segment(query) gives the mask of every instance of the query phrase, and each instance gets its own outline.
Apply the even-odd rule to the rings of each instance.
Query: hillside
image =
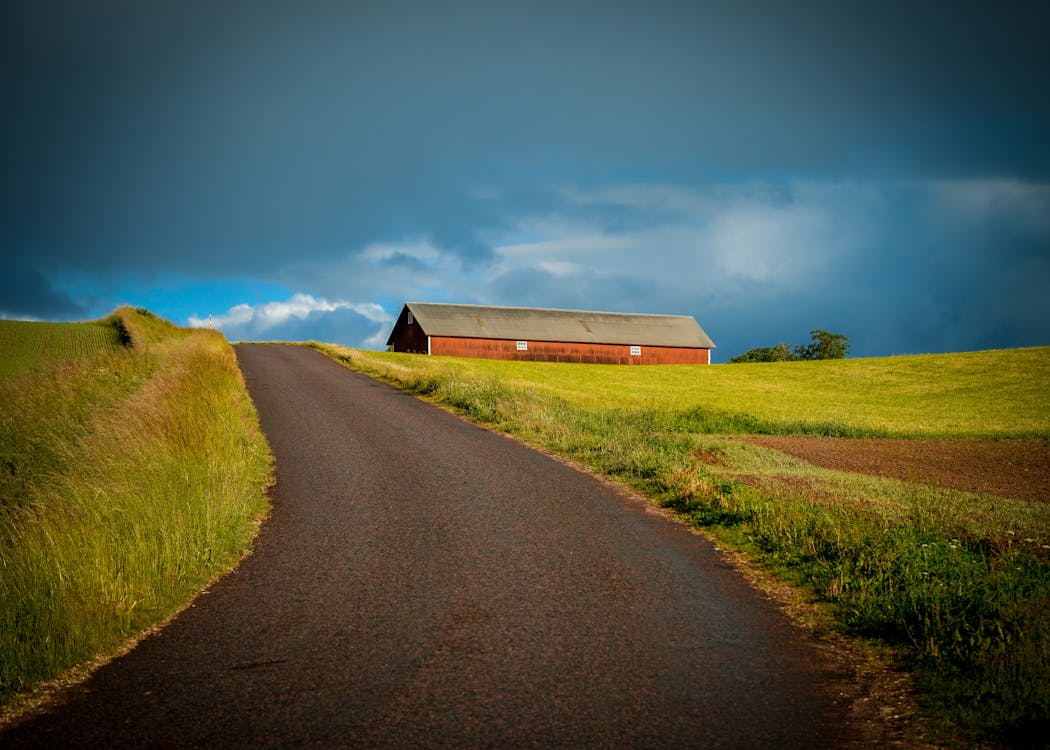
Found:
[[[0,426],[0,705],[74,666],[87,664],[181,608],[200,588],[243,556],[266,509],[265,491],[270,479],[270,456],[230,346],[217,332],[180,329],[146,311],[122,307],[102,321],[82,324],[4,323],[0,328],[3,337]]]
[[[699,409],[711,414],[731,415],[744,432],[827,434],[863,436],[992,438],[997,437],[1050,437],[1050,347],[964,353],[820,361],[697,366],[634,367],[440,358],[420,361],[412,355],[368,354],[368,365],[382,369],[409,366],[416,373],[450,372],[459,380],[498,380],[510,386],[530,388],[587,409],[660,410],[683,412]]]
[[[56,362],[72,361],[116,351],[125,344],[117,318],[110,318],[102,321],[75,323],[49,323],[7,320],[0,320],[0,380],[37,370]]]

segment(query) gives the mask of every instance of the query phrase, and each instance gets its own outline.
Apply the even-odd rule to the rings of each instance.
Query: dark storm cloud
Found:
[[[23,318],[45,318],[53,316],[65,316],[71,318],[83,317],[86,312],[85,308],[71,299],[67,294],[57,289],[40,273],[17,262],[4,262],[0,278],[0,317]]]
[[[256,279],[342,299],[390,301],[416,293],[435,298],[533,304],[692,312],[735,310],[764,333],[772,324],[748,306],[757,299],[789,306],[774,317],[827,326],[838,299],[872,301],[845,316],[872,333],[886,318],[907,317],[916,342],[1017,341],[1019,320],[1040,318],[1029,300],[1030,274],[1045,267],[1046,236],[1001,237],[1009,221],[987,221],[987,234],[957,244],[967,253],[950,264],[932,260],[956,234],[925,223],[926,200],[877,190],[889,204],[853,214],[917,231],[868,230],[888,244],[858,241],[828,219],[814,231],[807,213],[789,210],[798,181],[865,183],[1010,178],[1038,186],[1050,179],[1048,12],[1026,3],[604,2],[351,2],[9,3],[3,8],[0,141],[0,247],[6,260],[20,265],[38,315],[69,315],[78,303],[49,288],[56,273]],[[720,219],[700,210],[713,229],[699,237],[722,249],[717,287],[701,283],[710,260],[694,264],[679,226],[690,213],[658,204],[686,189],[706,196],[756,182],[766,186],[759,207]],[[590,226],[596,236],[619,239],[604,265],[579,259],[571,242],[543,255],[544,268],[508,261],[502,246],[525,241],[537,217]],[[638,184],[653,186],[647,204],[582,204],[564,191]],[[814,273],[793,278],[796,295],[780,287],[784,274],[805,264],[807,240],[827,242],[836,278]],[[963,314],[991,289],[1010,297],[1017,309]],[[780,243],[761,253],[730,239],[734,232],[760,244]],[[1021,268],[987,263],[998,248]],[[627,236],[659,243],[679,238],[674,250],[623,239]],[[948,325],[974,333],[970,339],[944,337]],[[572,272],[573,264],[593,270],[585,280]],[[649,265],[634,263],[629,252],[650,256]],[[551,221],[540,239],[558,239]],[[820,196],[829,212],[841,198]]]
[[[817,326],[849,335],[857,356],[1034,345],[1050,341],[1050,310],[1041,299],[1050,271],[1050,186],[1010,180],[955,180],[934,182],[867,183],[805,182],[743,184],[700,189],[638,185],[572,191],[560,213],[526,222],[533,232],[520,244],[501,247],[496,274],[483,285],[482,302],[521,298],[526,305],[587,307],[598,298],[606,308],[689,313],[700,319],[726,356],[780,341],[797,344]],[[632,216],[629,221],[606,221],[603,213]]]
[[[984,191],[1000,200],[1011,192],[1008,186],[959,182],[936,185],[903,185],[880,190],[884,204],[872,220],[866,247],[855,253],[827,258],[821,275],[788,291],[784,297],[763,308],[778,311],[758,325],[767,329],[780,325],[778,337],[788,336],[782,324],[792,321],[802,339],[812,327],[831,328],[851,335],[858,355],[974,350],[1038,345],[1050,342],[1050,307],[1045,304],[1045,286],[1050,277],[1050,218],[1026,225],[1026,217],[1017,215],[1018,201],[997,206],[991,216],[980,216],[976,206],[951,205],[959,192]],[[1043,212],[1050,211],[1050,187],[1029,188],[1037,197]]]

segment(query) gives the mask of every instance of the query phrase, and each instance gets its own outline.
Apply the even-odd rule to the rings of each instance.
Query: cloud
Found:
[[[17,262],[8,261],[0,274],[0,318],[39,319],[67,319],[84,316],[88,313],[86,308],[52,283],[44,274]]]
[[[378,312],[345,301],[366,300],[392,314],[404,300],[466,301],[691,313],[729,350],[801,338],[814,326],[844,330],[861,354],[1047,342],[1050,328],[1040,288],[1046,281],[1050,118],[1044,11],[1023,0],[960,5],[947,13],[931,4],[638,2],[433,2],[300,4],[292,15],[281,2],[63,4],[11,3],[0,29],[8,107],[0,121],[0,243],[6,264],[0,279],[0,314],[67,317],[101,313],[131,299],[180,321],[197,309],[244,338],[333,336],[380,342]]]
[[[254,308],[247,304],[239,304],[229,309],[226,314],[215,316],[210,315],[205,319],[192,316],[187,320],[191,327],[203,327],[223,329],[243,326],[253,321],[255,314]]]
[[[705,326],[727,356],[755,346],[804,341],[816,326],[850,335],[857,355],[972,349],[1050,342],[1050,317],[1040,300],[1050,258],[1050,190],[1041,182],[969,179],[925,181],[844,181],[814,180],[752,181],[712,186],[632,183],[558,187],[524,206],[492,189],[484,199],[503,206],[501,222],[476,230],[491,249],[488,257],[469,262],[431,236],[370,243],[330,263],[297,262],[275,276],[286,287],[311,291],[282,302],[231,307],[212,323],[240,331],[243,338],[277,337],[277,328],[311,339],[306,330],[345,310],[363,321],[389,322],[404,301],[420,300],[692,314]],[[354,344],[382,346],[385,339],[379,325],[355,337]],[[374,309],[329,300],[371,299]],[[288,331],[292,320],[302,322],[297,331]]]
[[[843,176],[1050,175],[1044,20],[1021,1],[958,7],[949,15],[918,3],[885,8],[849,3],[650,3],[534,2],[525,7],[477,2],[381,4],[364,12],[354,3],[308,3],[290,18],[280,2],[179,3],[159,1],[57,11],[53,3],[17,3],[5,17],[0,37],[9,60],[4,81],[10,105],[0,125],[1,248],[37,271],[214,273],[272,279],[293,255],[323,265],[378,242],[400,243],[421,236],[468,265],[492,260],[477,233],[500,228],[538,194],[547,201],[552,187],[577,182],[585,200],[618,201],[628,221],[689,212],[691,202],[719,200],[698,185],[799,174],[830,180]],[[618,184],[629,176],[668,186]]]
[[[221,330],[230,340],[244,340],[265,338],[271,340],[300,340],[317,339],[367,348],[376,348],[382,345],[394,319],[377,303],[355,303],[343,300],[331,301],[308,294],[298,293],[284,301],[272,301],[257,305],[239,304],[218,315],[190,316],[187,323],[194,327],[211,327]]]
[[[1015,232],[1043,238],[1050,236],[1050,183],[1037,183],[1015,179],[996,178],[992,179],[970,179],[933,181],[928,186],[937,207],[945,216],[946,221],[964,226],[966,232],[975,227],[990,227],[1011,226]]]
[[[129,297],[175,319],[207,326],[210,311],[212,324],[234,339],[324,339],[355,346],[381,348],[400,304],[411,300],[694,314],[719,345],[720,357],[780,341],[801,343],[816,326],[849,335],[856,356],[1033,345],[1050,342],[1050,310],[1043,301],[1045,280],[1050,277],[1050,188],[1044,181],[965,178],[921,181],[788,179],[741,181],[716,185],[635,182],[556,186],[521,201],[518,191],[489,187],[481,198],[492,208],[472,230],[488,252],[469,257],[444,243],[440,235],[406,230],[403,237],[347,245],[320,256],[307,250],[288,256],[252,283],[182,279],[154,298]],[[149,286],[136,277],[122,288]],[[204,299],[222,299],[209,310]]]
[[[815,326],[843,332],[852,337],[858,355],[970,349],[1039,344],[1050,341],[1050,314],[1041,299],[1050,259],[1050,192],[1046,184],[1012,180],[969,180],[903,181],[792,180],[703,187],[633,184],[562,189],[562,203],[545,215],[526,216],[506,233],[511,242],[495,245],[495,259],[478,294],[486,303],[521,299],[530,304],[693,314],[730,353],[779,341],[802,341]]]
[[[871,215],[871,189],[852,185],[799,183],[777,188],[762,183],[710,189],[662,185],[607,186],[587,191],[576,188],[565,192],[567,200],[554,215],[526,218],[509,236],[528,236],[531,241],[497,245],[490,273],[494,278],[515,274],[527,269],[546,272],[553,276],[654,278],[669,303],[678,303],[701,288],[738,289],[761,286],[765,290],[803,287],[823,278],[829,259],[855,254],[861,243],[858,228],[879,218]]]
[[[310,290],[315,293],[334,298],[364,298],[376,300],[388,310],[393,310],[406,301],[454,301],[475,297],[479,278],[476,272],[490,261],[479,261],[470,265],[455,251],[439,245],[432,239],[412,236],[398,242],[371,243],[359,250],[346,251],[341,257],[324,262],[313,260],[290,263],[280,270],[276,276],[288,287]]]

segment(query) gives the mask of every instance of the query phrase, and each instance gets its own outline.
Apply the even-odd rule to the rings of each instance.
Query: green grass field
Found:
[[[6,320],[0,320],[0,381],[40,369],[57,362],[81,360],[100,354],[114,352],[124,345],[121,329],[114,318],[109,320],[78,323],[48,323]]]
[[[919,438],[1022,439],[1045,443],[1050,437],[1050,348],[857,360],[677,367],[642,367],[489,361],[354,351],[329,345],[313,345],[341,362],[588,467],[645,494],[795,586],[832,613],[842,631],[895,647],[922,687],[925,715],[941,739],[965,746],[977,741],[1022,746],[1050,731],[1050,503],[1021,501],[821,468],[739,439],[743,434],[765,434]]]
[[[386,369],[404,365],[425,371],[446,369],[462,380],[493,380],[550,394],[580,408],[687,412],[694,409],[752,419],[757,423],[744,431],[794,434],[821,433],[866,436],[939,437],[1050,437],[1050,347],[986,352],[810,362],[761,363],[736,365],[635,367],[441,358],[420,362],[411,355],[383,354],[374,360]]]
[[[35,324],[19,329],[17,352],[59,352],[0,382],[0,575],[0,705],[17,706],[34,685],[94,659],[178,610],[213,577],[232,566],[248,548],[267,505],[265,492],[271,477],[271,458],[230,346],[217,332],[181,330],[143,310],[121,309],[93,328],[113,330],[118,336],[94,347],[86,324]]]

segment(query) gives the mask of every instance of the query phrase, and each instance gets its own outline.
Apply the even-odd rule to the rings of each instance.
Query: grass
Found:
[[[529,362],[435,358],[423,365],[410,355],[383,354],[383,368],[409,367],[413,371],[436,371],[453,367],[457,378],[468,380],[493,380],[559,397],[578,407],[601,410],[615,406],[626,411],[652,409],[682,413],[701,411],[713,419],[727,419],[741,431],[777,434],[831,434],[844,436],[941,437],[1050,437],[1047,415],[1050,411],[1050,348],[1033,348],[999,351],[811,362],[778,362],[772,377],[768,363],[702,367],[682,366],[636,367]]]
[[[265,494],[271,475],[271,459],[230,346],[217,332],[179,329],[143,310],[120,309],[107,320],[125,344],[68,357],[1,381],[0,465],[0,703],[8,703],[41,682],[93,658],[177,611],[214,576],[234,565],[247,548],[267,507]],[[73,329],[59,325],[57,329],[36,328],[55,340]]]
[[[108,320],[78,323],[47,323],[9,320],[0,320],[0,381],[43,368],[57,362],[77,361],[94,356],[116,352],[124,346],[123,331],[118,320],[112,317]]]
[[[323,344],[313,345],[338,360],[552,452],[568,457],[640,491],[804,589],[832,610],[841,630],[898,647],[923,688],[925,712],[956,744],[978,742],[1023,746],[1044,743],[1050,729],[1050,506],[823,469],[738,439],[753,433],[868,436],[1050,439],[1050,348],[862,360],[689,367],[631,367],[472,360],[361,352]]]

